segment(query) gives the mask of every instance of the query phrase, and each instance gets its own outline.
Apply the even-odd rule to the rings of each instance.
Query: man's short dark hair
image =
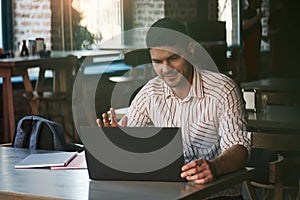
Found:
[[[183,39],[187,37],[186,34],[187,36],[186,26],[180,22],[174,19],[170,18],[162,18],[155,22],[149,29],[147,33],[146,39],[146,43],[148,48],[160,46],[174,46],[180,42],[181,43]]]

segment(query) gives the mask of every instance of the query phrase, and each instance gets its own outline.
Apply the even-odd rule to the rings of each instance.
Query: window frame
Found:
[[[12,16],[12,0],[2,0],[1,3],[1,17],[2,27],[1,25],[2,31],[2,42],[3,48],[5,51],[10,50],[14,50],[13,45],[13,26],[12,21],[13,23]]]

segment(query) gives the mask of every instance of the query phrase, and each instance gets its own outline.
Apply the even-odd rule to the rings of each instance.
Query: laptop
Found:
[[[81,137],[85,147],[85,153],[90,180],[107,180],[130,181],[170,181],[183,182],[187,180],[180,178],[181,168],[184,164],[182,141],[180,128],[166,127],[161,128],[155,127],[81,127]]]

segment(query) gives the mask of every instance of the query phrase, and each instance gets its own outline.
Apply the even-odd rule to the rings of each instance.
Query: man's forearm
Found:
[[[235,145],[233,146],[222,153],[216,158],[210,161],[214,168],[216,175],[219,176],[223,174],[229,173],[231,172],[242,168],[245,167],[248,161],[248,152],[246,148],[244,146],[240,145]]]

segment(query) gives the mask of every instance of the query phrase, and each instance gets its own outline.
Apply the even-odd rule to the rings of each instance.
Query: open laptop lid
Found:
[[[81,127],[81,134],[86,150],[86,157],[90,180],[120,180],[151,181],[187,181],[184,179],[180,178],[181,168],[184,163],[181,134],[180,128],[136,127]]]

